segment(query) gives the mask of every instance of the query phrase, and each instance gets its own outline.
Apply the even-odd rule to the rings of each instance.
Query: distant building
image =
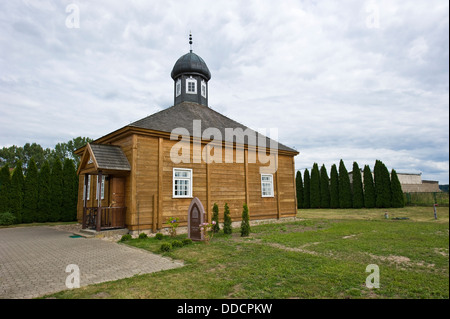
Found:
[[[441,192],[438,181],[422,180],[421,173],[397,173],[398,178],[401,184],[402,190],[404,193],[421,192]],[[349,172],[350,181],[352,184],[352,177],[353,173]],[[364,172],[365,171],[361,170],[361,175],[364,179]],[[373,171],[372,174],[373,176]]]

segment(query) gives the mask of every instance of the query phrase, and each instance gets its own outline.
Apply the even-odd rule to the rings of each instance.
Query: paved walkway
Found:
[[[129,277],[134,275],[154,272],[182,266],[182,264],[143,250],[124,245],[95,238],[70,238],[71,233],[44,226],[28,227],[0,229],[0,299],[8,298],[32,298],[67,289],[66,280],[71,273],[66,273],[66,267],[71,264],[78,265],[80,276],[80,286],[82,286]]]

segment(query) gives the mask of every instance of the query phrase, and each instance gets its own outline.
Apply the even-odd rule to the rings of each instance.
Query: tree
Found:
[[[342,159],[340,160],[339,169],[339,198],[340,208],[352,208],[352,195],[349,177],[348,172],[346,168]]]
[[[243,207],[242,217],[241,226],[241,237],[244,237],[249,236],[250,231],[249,214],[248,208],[247,204],[244,204]]]
[[[33,157],[39,170],[47,159],[52,166],[54,159],[59,158],[62,163],[66,157],[74,160],[77,167],[80,158],[74,154],[74,151],[80,148],[88,143],[94,141],[88,137],[78,137],[66,142],[57,144],[54,149],[47,148],[45,149],[40,145],[35,143],[31,144],[27,142],[23,147],[14,145],[10,147],[3,147],[0,151],[0,167],[7,164],[11,167],[16,165],[18,161],[22,161],[22,164],[27,164],[32,157]],[[26,169],[25,165],[22,169]]]
[[[392,168],[391,175],[391,191],[392,207],[399,208],[400,208],[404,207],[405,203],[404,197],[400,181],[399,182],[398,176],[395,170],[393,169]]]
[[[76,150],[93,141],[93,139],[86,137],[78,137],[64,143],[58,143],[52,152],[51,157],[54,159],[59,158],[62,162],[66,158],[73,159],[76,163],[77,167],[79,159],[74,153]]]
[[[62,215],[61,217],[62,221],[72,221],[76,220],[77,208],[77,204],[78,178],[73,159],[65,158],[64,162],[62,178],[62,209],[61,211]]]
[[[330,207],[333,208],[338,208],[340,207],[339,196],[339,179],[336,164],[333,164],[331,168],[330,177]]]
[[[12,175],[11,181],[10,204],[11,212],[15,217],[17,223],[22,223],[23,200],[23,196],[24,178],[22,168],[22,162],[19,160],[17,163]]]
[[[51,204],[51,209],[49,213],[49,221],[54,222],[58,221],[62,218],[63,189],[62,191],[63,184],[62,165],[60,160],[57,157],[53,163],[51,174],[50,176]]]
[[[353,190],[353,208],[360,208],[364,207],[364,196],[362,183],[361,172],[359,166],[356,162],[353,162],[352,180]]]
[[[329,183],[330,183],[326,168],[324,164],[323,164],[320,170],[320,204],[321,208],[329,208],[330,206],[330,187]]]
[[[23,161],[24,157],[24,152],[23,147],[19,147],[15,145],[12,146],[8,148],[4,147],[0,150],[0,165],[4,166],[6,164],[10,165],[11,167],[15,167],[18,161]]]
[[[232,222],[228,205],[229,204],[225,203],[224,210],[224,224],[223,229],[225,234],[231,234],[232,232]]]
[[[51,152],[49,148],[45,149],[43,149],[41,145],[34,143],[30,145],[29,143],[26,143],[23,148],[24,158],[25,163],[29,163],[32,157],[38,169],[40,169],[45,159],[50,153]]]
[[[317,163],[314,163],[311,171],[310,192],[310,207],[313,208],[319,208],[320,206],[320,175],[318,165]]]
[[[219,209],[217,204],[215,203],[214,202],[213,208],[213,212],[212,221],[215,221],[215,223],[212,228],[212,229],[214,233],[218,233],[220,229],[219,222]]]
[[[300,171],[297,171],[296,176],[296,183],[297,205],[297,209],[302,208],[303,202],[304,191],[303,186],[302,176]]]
[[[386,166],[380,160],[376,160],[374,168],[374,182],[376,197],[376,208],[386,208],[391,207],[391,188],[390,181],[389,172]]]
[[[364,187],[364,203],[366,208],[375,208],[376,204],[376,198],[373,180],[372,173],[369,166],[365,165],[363,173]]]
[[[10,210],[10,200],[11,180],[11,176],[9,167],[8,163],[1,168],[0,173],[0,214],[5,212],[9,212]]]
[[[23,206],[22,223],[31,223],[37,220],[38,195],[38,170],[35,162],[33,156],[29,161],[27,168],[27,172],[24,183],[24,193]]]
[[[308,169],[305,169],[304,176],[304,195],[303,208],[309,208],[311,207],[310,202],[310,175]]]
[[[50,213],[52,208],[51,197],[51,172],[49,162],[45,161],[43,164],[41,169],[39,173],[39,195],[38,204],[37,222],[45,222],[49,221],[50,217]]]

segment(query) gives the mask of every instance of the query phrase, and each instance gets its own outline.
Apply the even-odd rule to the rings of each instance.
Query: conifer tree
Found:
[[[400,181],[399,182],[398,176],[395,170],[393,169],[392,168],[391,175],[391,190],[392,194],[391,195],[392,203],[392,207],[399,208],[400,208],[404,207],[405,203],[404,197]]]
[[[214,203],[212,211],[213,211],[212,221],[215,221],[215,223],[212,228],[212,229],[214,233],[218,233],[220,229],[219,222],[219,209],[217,204],[215,203]]]
[[[303,198],[304,192],[303,185],[302,176],[300,171],[297,171],[296,176],[296,183],[297,201],[297,207],[298,209],[302,208],[303,202]]]
[[[325,165],[323,164],[320,170],[320,194],[321,192],[320,200],[320,204],[321,208],[329,208],[330,206],[330,183],[327,171]]]
[[[9,167],[8,163],[1,168],[0,173],[0,214],[6,212],[10,212],[10,202],[11,180],[11,176]]]
[[[374,182],[376,197],[376,208],[386,208],[391,207],[391,192],[390,179],[389,172],[386,166],[380,160],[376,160],[374,168]]]
[[[303,208],[307,208],[305,209],[311,208],[310,203],[310,175],[308,169],[305,169],[304,176],[304,194]]]
[[[49,213],[49,221],[54,222],[61,220],[62,216],[63,191],[62,189],[63,185],[62,166],[61,161],[57,157],[53,164],[51,173],[50,178],[51,183],[50,187],[51,191],[51,209]]]
[[[232,222],[228,205],[229,204],[225,203],[224,210],[224,224],[223,229],[225,234],[232,234]]]
[[[369,166],[365,164],[364,171],[363,179],[364,181],[364,207],[367,208],[375,208],[376,206],[376,198],[373,180],[372,173]]]
[[[337,169],[336,164],[333,164],[331,168],[330,177],[330,207],[333,208],[338,208],[340,207],[339,194],[339,182],[338,173]]]
[[[352,206],[352,196],[350,182],[348,172],[346,168],[342,159],[340,160],[339,169],[339,198],[340,208],[351,208]]]
[[[45,161],[42,166],[39,173],[39,192],[38,207],[37,222],[45,222],[49,221],[50,216],[49,215],[52,208],[51,197],[51,172],[49,162]]]
[[[22,223],[28,223],[37,222],[38,191],[38,170],[34,158],[31,158],[28,164],[27,172],[24,183],[24,193],[23,206]]]
[[[64,163],[62,178],[63,178],[62,189],[62,199],[61,220],[67,222],[76,220],[77,208],[77,199],[78,183],[78,179],[73,159],[65,158]]]
[[[355,161],[353,164],[352,178],[353,192],[353,208],[360,208],[364,207],[364,196],[362,183],[361,172],[359,166]]]
[[[311,172],[310,193],[310,207],[313,208],[319,208],[320,206],[320,174],[319,170],[318,165],[317,163],[314,163]]]
[[[11,211],[10,211],[14,216],[16,220],[16,223],[22,223],[23,203],[23,197],[24,177],[22,169],[22,161],[19,160],[16,165],[16,167],[13,172],[11,180],[10,205]]]
[[[241,237],[244,237],[249,236],[250,230],[249,213],[247,204],[244,204],[243,207],[242,217],[241,226]]]

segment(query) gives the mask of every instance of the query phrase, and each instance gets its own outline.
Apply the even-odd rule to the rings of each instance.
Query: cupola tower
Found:
[[[206,64],[202,58],[196,54],[192,52],[192,34],[189,35],[190,52],[180,57],[176,62],[171,72],[171,76],[174,81],[174,105],[187,101],[188,102],[194,102],[203,105],[208,106],[208,82],[211,78],[211,74]]]

